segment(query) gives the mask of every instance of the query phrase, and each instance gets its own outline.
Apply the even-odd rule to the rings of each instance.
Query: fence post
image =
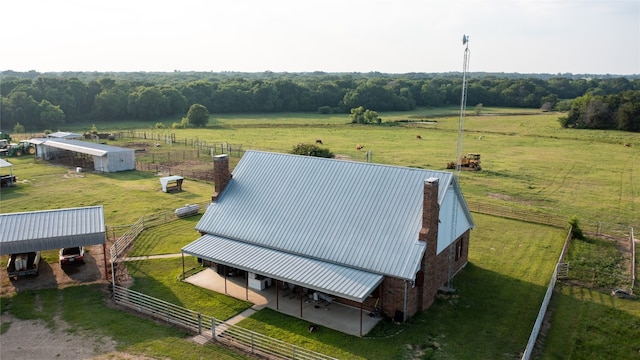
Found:
[[[201,335],[202,333],[202,318],[201,313],[199,313],[197,314],[198,320],[198,334]]]
[[[211,327],[212,337],[215,342],[216,340],[216,325],[215,323],[216,321],[214,317],[212,317],[211,322]]]

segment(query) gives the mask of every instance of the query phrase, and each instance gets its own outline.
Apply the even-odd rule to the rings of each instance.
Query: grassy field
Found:
[[[565,235],[561,230],[474,214],[477,225],[470,242],[470,264],[456,279],[457,297],[438,300],[434,306],[398,330],[390,323],[374,330],[372,339],[359,339],[328,331],[308,335],[305,322],[264,310],[241,325],[342,358],[365,359],[388,358],[479,359],[514,359],[523,350]],[[600,224],[604,230],[628,231],[628,225],[640,226],[640,134],[606,131],[561,129],[557,123],[558,114],[508,109],[485,108],[480,116],[468,116],[465,121],[464,152],[481,152],[484,171],[477,173],[463,172],[458,176],[467,200],[507,206],[529,211],[551,213],[566,218],[577,215],[586,231]],[[314,142],[319,138],[332,152],[364,162],[365,154],[354,147],[359,144],[372,151],[374,163],[441,169],[455,157],[458,119],[455,110],[421,109],[411,113],[382,113],[383,121],[408,120],[376,126],[351,125],[347,115],[287,114],[221,116],[206,129],[163,130],[182,138],[196,138],[242,145],[246,149],[286,152],[299,142]],[[107,174],[85,173],[37,162],[30,158],[11,159],[20,185],[0,191],[0,213],[104,204],[107,225],[113,226],[134,223],[140,216],[209,200],[213,189],[211,184],[186,179],[181,193],[166,194],[161,191],[157,175],[134,172]],[[630,339],[640,338],[640,303],[611,298],[608,294],[582,288],[565,286],[554,300],[554,317],[542,358],[574,358],[628,358],[639,350],[628,343]],[[188,291],[177,281],[176,264],[168,260],[157,264],[141,262],[131,269],[136,285],[188,307],[206,307],[207,292]],[[135,245],[134,254],[175,252],[194,237],[194,219],[186,219],[172,225],[159,226],[144,234],[150,238]],[[163,345],[144,338],[122,342],[127,349],[151,349],[149,354],[174,353]],[[157,133],[148,123],[129,123],[98,130],[137,129]],[[84,311],[102,312],[102,303],[82,304]],[[229,304],[231,314],[247,305]],[[115,327],[106,331],[120,341]],[[28,302],[24,309],[10,310],[29,313]],[[89,127],[63,130],[82,132]],[[123,321],[136,321],[123,313]],[[22,301],[24,293],[10,302]],[[173,334],[169,344],[181,335]]]
[[[563,129],[558,125],[558,113],[542,113],[535,110],[499,109],[485,108],[479,116],[471,114],[466,117],[463,144],[464,152],[482,153],[483,172],[477,173],[460,173],[460,182],[466,197],[471,201],[479,201],[519,208],[528,211],[552,212],[567,218],[572,215],[578,216],[587,230],[594,230],[598,225],[627,230],[629,225],[640,226],[640,186],[636,184],[640,176],[640,134],[614,131]],[[348,115],[286,114],[217,116],[207,129],[176,129],[152,130],[149,123],[134,123],[138,130],[156,134],[173,133],[179,139],[195,139],[240,145],[245,149],[287,152],[300,142],[314,143],[316,139],[321,139],[325,147],[334,153],[359,161],[366,161],[366,151],[372,151],[372,162],[444,170],[447,163],[455,158],[458,135],[458,116],[442,116],[454,113],[454,109],[422,109],[409,113],[382,113],[383,126],[350,125]],[[120,125],[115,123],[112,129],[98,129],[102,131],[117,131]],[[169,147],[164,145],[155,151],[168,151]],[[364,145],[363,151],[356,150],[356,144]],[[171,149],[181,149],[180,145],[172,145]],[[175,120],[165,120],[168,125]]]

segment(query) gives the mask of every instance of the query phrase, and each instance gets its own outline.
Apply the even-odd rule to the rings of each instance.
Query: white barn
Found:
[[[43,139],[31,139],[30,142],[36,145],[36,156],[46,160],[51,160],[62,155],[66,152],[70,152],[87,155],[92,157],[94,169],[92,170],[103,172],[114,172],[131,170],[135,170],[135,151],[131,149],[96,143],[78,140],[55,139],[51,138]]]

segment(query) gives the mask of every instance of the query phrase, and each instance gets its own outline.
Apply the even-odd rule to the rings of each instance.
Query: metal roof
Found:
[[[448,186],[458,187],[453,173],[295,155],[247,151],[234,170],[233,177],[216,202],[210,205],[195,228],[202,232],[244,242],[369,272],[410,280],[414,279],[425,249],[425,243],[418,240],[421,227],[425,180],[432,177],[439,178],[439,204],[448,194],[460,194],[459,191],[447,192]],[[464,214],[471,219],[463,199]]]
[[[71,139],[76,139],[81,138],[84,136],[82,134],[67,132],[62,132],[58,131],[60,132],[55,132],[47,135],[48,138],[52,138]]]
[[[56,249],[67,247],[92,245],[105,243],[105,226],[103,205],[88,207],[0,214],[0,254],[7,254]]]
[[[259,274],[296,285],[312,288],[327,293],[359,302],[363,302],[376,288],[383,281],[383,276],[347,267],[308,258],[238,241],[210,235],[205,235],[182,249],[184,253],[194,255],[218,263]]]
[[[79,140],[62,139],[52,138],[48,138],[46,139],[30,139],[31,142],[55,148],[67,150],[90,155],[97,156],[103,156],[108,153],[123,152],[134,152],[134,150],[125,148],[102,144]]]
[[[11,167],[14,165],[9,162],[3,159],[0,159],[0,168],[3,167]]]

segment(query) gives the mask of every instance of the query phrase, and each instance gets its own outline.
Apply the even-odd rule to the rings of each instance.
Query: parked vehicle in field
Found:
[[[10,156],[20,157],[26,154],[33,155],[36,153],[35,145],[25,139],[17,144],[11,144],[7,149],[9,157]]]
[[[59,260],[61,267],[67,266],[84,264],[85,263],[84,259],[84,255],[85,251],[84,247],[80,246],[81,247],[72,247],[60,249],[59,256]]]
[[[35,252],[32,252],[16,254],[11,254],[7,266],[7,272],[9,277],[16,278],[23,276],[33,275],[36,276],[39,274],[39,264],[41,259],[41,255],[39,251]]]

